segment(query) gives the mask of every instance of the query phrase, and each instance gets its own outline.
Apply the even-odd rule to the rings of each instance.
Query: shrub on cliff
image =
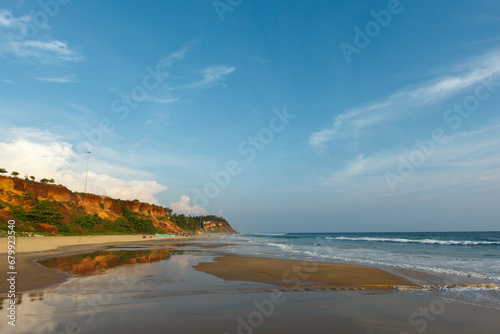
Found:
[[[108,229],[113,231],[125,233],[129,233],[133,232],[133,225],[127,219],[123,217],[118,217],[115,221],[108,224],[107,227]]]
[[[12,216],[20,221],[29,225],[36,228],[39,223],[54,225],[61,231],[67,230],[63,221],[64,217],[57,209],[57,203],[48,201],[42,201],[35,204],[31,209],[32,210],[27,211],[22,207],[17,207],[13,208],[12,212]]]
[[[102,224],[102,219],[98,216],[83,215],[83,216],[78,217],[75,219],[73,219],[73,223],[80,225],[83,230],[88,231],[89,231],[95,228],[97,224]]]
[[[140,218],[126,206],[124,206],[123,211],[123,218],[128,221],[128,223],[122,222],[124,224],[129,228],[131,228],[131,231],[142,233],[149,233],[162,232],[154,224],[151,219]],[[116,220],[118,221],[121,217]]]

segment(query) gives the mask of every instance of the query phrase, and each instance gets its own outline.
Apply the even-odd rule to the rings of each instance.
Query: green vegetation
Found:
[[[186,216],[182,214],[178,215],[174,214],[170,216],[170,220],[177,225],[183,229],[189,231],[193,232],[198,230],[203,229],[203,221],[209,221],[218,223],[218,222],[222,223],[229,224],[226,219],[214,215],[200,216]]]
[[[102,219],[98,216],[96,215],[92,216],[88,215],[84,215],[74,219],[73,222],[74,224],[79,225],[86,232],[92,231],[97,225],[102,224]]]
[[[172,214],[172,209],[166,207],[154,206],[165,210],[165,216],[161,215],[152,216],[152,210],[145,210],[141,208],[142,203],[135,198],[134,202],[140,202],[138,212],[133,212],[127,205],[127,201],[118,200],[106,211],[105,203],[99,202],[99,206],[103,211],[104,215],[89,215],[86,211],[85,207],[72,201],[63,203],[47,199],[42,201],[40,194],[29,192],[19,193],[0,188],[0,213],[2,218],[0,222],[0,236],[4,236],[8,226],[7,220],[12,218],[16,220],[16,232],[25,232],[41,234],[39,223],[56,226],[59,234],[68,235],[95,234],[128,234],[139,233],[144,234],[165,233],[165,231],[155,225],[154,221],[164,224],[170,222],[184,230],[194,232],[203,229],[203,221],[220,222],[229,225],[224,218],[215,216],[189,216]],[[39,181],[45,184],[54,183],[54,179],[43,178]],[[16,178],[20,173],[13,171],[11,175]],[[7,173],[5,169],[0,168],[0,173]],[[114,217],[111,219],[104,219],[100,217]],[[83,193],[76,193],[80,195],[87,195]],[[31,180],[36,179],[32,175]],[[25,179],[29,180],[26,174]]]
[[[64,216],[58,211],[57,207],[60,203],[53,201],[44,201],[38,202],[27,212],[22,206],[13,207],[11,213],[13,217],[23,224],[24,230],[30,230],[26,227],[30,225],[33,229],[37,229],[39,223],[49,224],[57,227],[59,232],[72,232],[72,228],[69,224],[64,222]]]
[[[37,203],[30,211],[26,211],[23,207],[16,207],[12,212],[13,216],[17,219],[30,225],[34,227],[39,223],[42,223],[54,225],[58,227],[64,223],[63,220],[64,218],[62,214],[57,210],[55,202],[46,201],[42,201]]]
[[[162,233],[163,231],[157,228],[153,223],[151,219],[140,218],[127,207],[125,206],[123,209],[123,216],[129,223],[131,225],[134,232],[145,233]]]
[[[7,173],[7,170],[4,168],[0,168],[0,173],[2,174]]]

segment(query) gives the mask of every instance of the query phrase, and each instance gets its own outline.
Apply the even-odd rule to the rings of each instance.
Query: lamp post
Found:
[[[88,153],[87,162],[86,176],[85,181],[85,191],[84,191],[86,194],[87,190],[87,184],[88,170],[89,160],[91,152],[92,151],[86,151],[87,155]]]

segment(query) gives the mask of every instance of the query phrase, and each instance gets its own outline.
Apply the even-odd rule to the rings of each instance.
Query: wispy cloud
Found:
[[[63,75],[46,75],[34,74],[35,79],[43,81],[65,83],[74,81],[72,71],[73,63],[81,61],[85,59],[78,51],[71,47],[65,42],[57,39],[52,36],[50,26],[46,25],[38,28],[37,34],[29,33],[29,26],[32,22],[33,18],[29,15],[25,15],[20,17],[16,17],[9,11],[3,9],[0,13],[0,56],[8,61],[14,61],[24,63],[29,65],[37,72],[52,72],[56,69],[60,72],[62,71],[67,72]]]
[[[163,97],[153,96],[148,96],[148,97],[146,100],[150,102],[162,104],[169,104],[178,101],[179,99],[178,97],[174,98]]]
[[[61,76],[53,77],[37,77],[36,79],[43,82],[56,83],[66,83],[75,82],[75,77],[77,77],[73,74],[70,74]]]
[[[182,92],[195,89],[204,89],[221,84],[228,78],[226,77],[237,69],[233,66],[221,65],[209,65],[197,70],[192,70],[193,64],[187,68],[181,64],[173,66],[183,60],[191,49],[192,42],[186,46],[161,59],[156,66],[161,72],[161,74],[164,78],[169,77],[169,81],[166,83],[153,95],[148,96],[147,101],[160,104],[169,104],[181,100]]]
[[[363,130],[406,115],[420,113],[423,107],[436,103],[461,92],[479,83],[483,80],[500,75],[500,51],[478,57],[472,61],[460,64],[453,69],[454,75],[443,75],[436,79],[414,88],[409,88],[393,94],[384,100],[346,111],[336,116],[332,125],[325,129],[314,132],[310,135],[309,144],[312,148],[321,149],[326,143],[336,139],[359,134]]]
[[[500,121],[491,125],[469,131],[464,131],[448,135],[444,143],[437,144],[431,155],[425,155],[425,159],[421,166],[415,167],[415,172],[397,186],[395,195],[426,192],[441,192],[453,185],[453,192],[458,187],[489,189],[500,186],[500,155],[498,151],[500,144],[498,133]],[[365,193],[372,193],[378,196],[391,196],[385,177],[386,171],[398,175],[398,168],[401,162],[401,157],[408,161],[411,153],[419,149],[415,144],[389,151],[379,151],[369,156],[361,154],[344,163],[344,167],[332,174],[325,180],[325,184],[329,185],[342,192],[356,193],[356,189]]]
[[[4,10],[0,10],[0,27],[11,27],[16,26],[20,28],[24,27],[24,24],[30,21],[31,17],[27,15],[26,16],[18,17],[19,18],[14,17],[10,11],[3,9]]]
[[[200,72],[202,79],[196,82],[187,85],[186,87],[191,88],[205,88],[222,82],[226,80],[227,75],[233,72],[237,68],[233,67],[224,65],[218,66],[209,66],[201,70]]]
[[[8,83],[12,83],[12,81],[11,80],[1,79],[0,78],[0,82]]]
[[[10,54],[20,58],[31,58],[38,59],[47,63],[49,59],[61,61],[76,61],[83,60],[77,51],[70,49],[67,43],[57,40],[50,35],[50,26],[41,27],[38,36],[32,36],[32,38],[28,38],[26,33],[27,29],[27,24],[32,21],[32,17],[28,15],[20,17],[14,17],[11,12],[4,10],[0,12],[0,30],[2,33],[0,40],[0,54]]]
[[[29,40],[15,39],[6,42],[0,50],[1,52],[2,49],[4,54],[9,53],[19,58],[26,59],[32,62],[35,61],[44,64],[55,64],[59,62],[71,62],[84,60],[76,51],[70,49],[66,43],[56,40],[48,40],[44,41],[40,40],[35,41]]]
[[[158,66],[162,68],[167,68],[171,66],[176,62],[182,60],[186,54],[190,49],[189,47],[185,47],[163,58],[158,62]]]

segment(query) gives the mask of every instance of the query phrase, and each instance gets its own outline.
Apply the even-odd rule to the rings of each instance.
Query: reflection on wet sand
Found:
[[[82,276],[95,274],[108,269],[124,265],[133,265],[139,263],[151,263],[160,261],[165,259],[169,259],[172,254],[181,254],[182,251],[165,248],[166,249],[114,250],[98,251],[96,252],[49,258],[39,260],[38,263],[46,267],[69,273],[70,274]]]

